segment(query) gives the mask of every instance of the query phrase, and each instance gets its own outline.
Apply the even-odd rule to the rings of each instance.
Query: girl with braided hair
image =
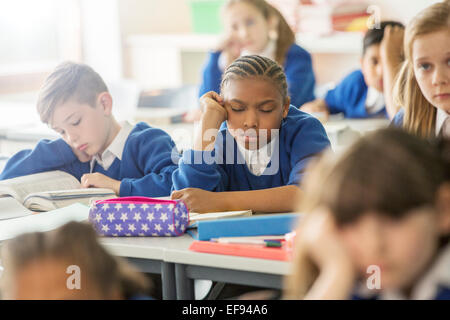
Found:
[[[212,91],[203,95],[200,102],[204,111],[194,141],[193,148],[184,152],[178,168],[173,174],[173,188],[172,199],[184,199],[189,209],[199,212],[223,211],[249,209],[259,212],[286,212],[295,210],[295,200],[301,192],[298,186],[306,165],[310,159],[328,147],[330,143],[323,127],[317,119],[292,106],[288,95],[286,77],[280,65],[271,59],[256,55],[239,57],[225,70],[221,84],[220,95]]]

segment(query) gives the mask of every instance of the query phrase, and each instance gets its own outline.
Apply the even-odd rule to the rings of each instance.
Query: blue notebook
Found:
[[[235,218],[204,221],[199,221],[190,226],[187,231],[194,239],[199,240],[206,241],[212,238],[226,237],[247,236],[274,235],[282,235],[290,232],[294,230],[302,214],[297,214],[291,213],[289,214],[269,214],[257,215],[246,218]]]

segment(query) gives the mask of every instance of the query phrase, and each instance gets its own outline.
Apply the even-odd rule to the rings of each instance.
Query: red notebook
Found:
[[[289,261],[291,258],[291,250],[288,250],[284,245],[280,248],[267,247],[263,245],[247,244],[223,243],[214,242],[210,241],[195,241],[190,245],[189,250],[198,252],[220,254],[255,258],[275,260]]]

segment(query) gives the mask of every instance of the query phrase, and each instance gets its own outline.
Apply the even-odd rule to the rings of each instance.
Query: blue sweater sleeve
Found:
[[[305,50],[294,44],[288,52],[286,57],[285,68],[284,66],[288,87],[288,92],[291,99],[291,104],[298,108],[307,102],[314,100],[314,96],[315,78],[312,66],[312,60],[310,54]]]
[[[76,170],[76,166],[81,164],[68,144],[61,139],[55,140],[40,140],[34,149],[23,150],[17,153],[9,159],[3,171],[0,175],[0,180],[8,179],[21,176],[42,172],[56,170],[61,170],[80,178],[78,174],[80,170]]]
[[[225,191],[228,184],[228,177],[225,171],[218,162],[216,158],[217,149],[210,151],[200,151],[188,150],[184,152],[182,157],[180,160],[178,169],[173,172],[173,190],[178,190],[186,188],[200,188],[204,190],[222,192],[220,191]]]
[[[131,196],[144,196],[157,197],[170,195],[172,184],[172,173],[177,167],[177,163],[179,156],[175,144],[167,133],[162,130],[154,128],[150,128],[128,138],[129,147],[125,149],[127,161],[133,161],[138,168],[142,173],[142,177],[138,178],[125,178],[121,180],[120,193],[120,197]]]
[[[330,143],[324,128],[320,121],[313,117],[309,117],[302,121],[304,121],[300,129],[292,136],[290,144],[291,146],[291,155],[290,160],[292,169],[289,176],[288,185],[298,185],[302,179],[309,161],[326,149],[330,147]]]
[[[199,90],[199,97],[206,93],[210,91],[214,91],[219,93],[220,89],[220,85],[222,76],[222,72],[219,67],[218,62],[221,52],[217,51],[218,52],[211,52],[207,61],[203,69],[202,80]]]
[[[360,70],[356,70],[348,75],[333,89],[328,91],[325,97],[325,101],[331,114],[338,113],[342,112],[345,113],[351,108],[355,108],[356,104],[360,102],[362,96],[367,90],[367,86],[365,83],[363,75]]]

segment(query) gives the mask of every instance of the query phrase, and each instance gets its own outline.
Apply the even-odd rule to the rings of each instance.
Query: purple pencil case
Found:
[[[89,215],[89,220],[93,225],[98,234],[103,236],[122,237],[158,237],[165,236],[170,237],[182,235],[186,230],[189,223],[189,212],[185,203],[180,200],[162,200],[145,197],[123,197],[96,201],[91,204]]]

